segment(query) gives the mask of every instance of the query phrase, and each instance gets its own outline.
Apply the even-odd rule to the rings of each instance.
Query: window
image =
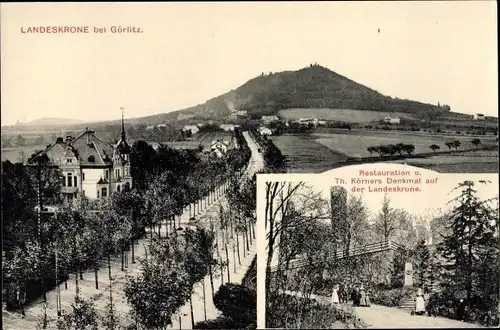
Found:
[[[82,172],[82,181],[86,180],[85,179],[85,174],[86,173]]]
[[[117,191],[120,192],[121,191],[121,187],[119,184],[117,187]]]
[[[100,196],[99,190],[97,190],[97,198],[101,197]]]
[[[124,175],[126,178],[129,174],[129,168],[127,167],[125,167],[124,171]]]
[[[102,197],[107,197],[107,188],[102,188]]]
[[[105,170],[105,178],[108,179],[109,177],[108,170]]]
[[[67,161],[67,163],[72,163],[72,159],[68,158]]]
[[[77,176],[74,176],[74,186],[77,187],[78,186],[77,183]]]
[[[72,187],[72,173],[68,173],[67,176],[67,185],[68,187]]]
[[[117,177],[115,178],[119,180],[120,178],[120,173],[119,169],[116,169],[115,173],[116,171],[115,175]]]
[[[85,196],[85,190],[82,190],[82,195]]]
[[[125,190],[128,191],[130,190],[130,184],[131,183],[127,182],[125,184]]]

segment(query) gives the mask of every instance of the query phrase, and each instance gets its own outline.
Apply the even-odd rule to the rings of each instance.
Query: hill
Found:
[[[127,124],[157,124],[172,121],[178,121],[187,122],[191,120],[223,120],[232,112],[238,110],[246,110],[251,117],[258,117],[265,115],[277,114],[279,110],[294,108],[307,110],[316,108],[327,109],[346,109],[404,113],[416,119],[435,119],[445,116],[453,116],[448,106],[438,106],[404,99],[392,98],[319,65],[312,65],[296,71],[287,71],[276,73],[262,74],[250,80],[236,89],[211,99],[202,104],[181,110],[138,118],[127,118]],[[43,118],[29,123],[20,124],[19,129],[28,126],[63,126],[84,127],[84,125],[118,125],[120,119],[95,123],[86,123],[76,120],[52,118]],[[303,113],[306,118],[308,113]]]
[[[59,118],[40,118],[35,120],[23,123],[19,122],[14,126],[38,126],[36,127],[45,126],[57,126],[64,125],[62,126],[80,124],[84,123],[84,121],[75,119]]]
[[[421,118],[435,118],[449,112],[450,108],[446,106],[439,106],[385,96],[378,92],[319,65],[313,65],[296,71],[287,71],[276,73],[262,74],[234,90],[210,100],[205,103],[186,109],[165,114],[166,119],[175,119],[180,114],[189,114],[201,119],[222,119],[235,110],[247,110],[250,115],[257,116],[276,114],[279,110],[291,108],[321,108],[365,110],[409,113]]]

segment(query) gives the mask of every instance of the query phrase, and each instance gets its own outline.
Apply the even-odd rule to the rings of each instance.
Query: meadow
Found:
[[[278,115],[286,119],[297,119],[307,117],[312,118],[316,118],[320,120],[330,120],[357,123],[366,123],[381,120],[388,116],[398,116],[403,119],[414,120],[418,120],[410,114],[395,112],[397,113],[388,112],[365,110],[340,109],[320,108],[312,108],[308,109],[296,108],[286,109],[278,111]]]
[[[318,173],[326,171],[332,168],[333,164],[347,160],[348,156],[330,149],[323,145],[316,143],[314,136],[308,135],[286,135],[284,136],[272,136],[271,138],[275,144],[282,152],[285,155],[290,172],[297,173]]]
[[[449,150],[445,143],[457,140],[461,142],[461,149],[466,149],[475,148],[471,142],[474,137],[468,136],[453,136],[435,135],[413,134],[405,134],[378,132],[354,132],[342,134],[324,134],[326,133],[314,134],[316,142],[325,146],[332,150],[342,153],[351,157],[367,157],[371,155],[367,150],[368,147],[382,145],[402,143],[415,145],[415,154],[433,152],[429,147],[433,144],[440,146],[439,151],[445,151]],[[480,139],[483,145],[495,145],[495,137],[482,137],[481,135]]]
[[[426,135],[420,134],[405,134],[377,132],[352,132],[341,134],[323,134],[325,133],[296,135],[272,136],[271,138],[287,158],[290,172],[295,173],[318,173],[346,165],[346,160],[350,158],[357,158],[370,157],[370,153],[366,149],[370,146],[401,143],[414,144],[416,153],[424,153],[429,155],[424,158],[407,158],[390,161],[396,163],[405,163],[434,170],[441,172],[475,172],[498,173],[498,150],[482,150],[460,151],[460,149],[470,149],[475,148],[470,141],[475,137]],[[435,144],[441,147],[440,152],[449,151],[444,142],[458,140],[462,143],[458,152],[452,149],[452,153],[432,155],[432,151],[428,146]],[[497,145],[493,137],[479,137],[484,145]],[[375,155],[376,161],[384,161]]]
[[[27,146],[20,147],[8,148],[1,148],[1,160],[4,161],[8,160],[13,163],[17,162],[21,162],[22,160],[26,161],[36,150],[42,150],[46,148],[45,144],[41,145]]]

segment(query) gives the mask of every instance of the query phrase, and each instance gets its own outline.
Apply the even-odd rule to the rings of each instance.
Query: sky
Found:
[[[177,110],[195,105],[236,88],[261,73],[297,70],[315,62],[389,96],[411,99],[434,104],[449,104],[453,111],[473,114],[478,112],[496,116],[498,104],[496,1],[412,2],[306,2],[164,3],[1,3],[2,125],[9,125],[45,117],[71,118],[85,120],[108,120],[120,117],[120,107],[124,106],[126,117],[138,117]],[[48,26],[107,27],[106,34],[22,34],[21,27]],[[143,34],[110,34],[110,26],[133,26],[142,28]]]
[[[353,184],[351,178],[374,179],[380,179],[385,182],[386,178],[379,176],[359,176],[359,170],[370,171],[389,171],[402,170],[411,172],[418,171],[423,182],[427,179],[436,180],[434,184],[408,185],[400,184],[400,186],[411,187],[417,186],[423,191],[419,192],[392,192],[387,194],[392,208],[405,210],[410,214],[417,216],[427,216],[438,215],[456,205],[448,202],[460,195],[461,189],[454,190],[461,181],[474,181],[478,197],[483,200],[493,198],[499,195],[498,179],[499,175],[495,173],[440,173],[429,170],[401,164],[376,163],[367,165],[353,165],[332,170],[319,174],[297,174],[263,175],[258,179],[258,189],[265,191],[265,187],[261,182],[272,181],[283,181],[302,182],[316,192],[321,192],[324,198],[330,200],[330,188],[339,185],[343,186],[347,191],[349,196],[361,197],[371,216],[378,214],[381,209],[385,193],[381,192],[368,192],[368,184]],[[352,192],[354,186],[366,188],[364,192]],[[262,192],[259,196],[259,201],[265,200],[265,196]],[[480,184],[479,180],[491,181],[487,184]],[[337,178],[345,180],[343,184],[336,180]],[[496,208],[496,201],[493,201],[491,206]],[[381,187],[387,185],[384,183],[380,185],[371,185]],[[417,178],[412,175],[406,178]],[[399,178],[394,176],[390,177]]]

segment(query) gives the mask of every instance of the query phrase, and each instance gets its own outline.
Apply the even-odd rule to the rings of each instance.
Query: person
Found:
[[[360,306],[360,294],[357,286],[356,285],[353,289],[352,294],[353,306],[358,307]]]
[[[464,299],[460,299],[460,301],[457,310],[457,319],[460,320],[464,320],[466,311],[466,304],[464,301]]]
[[[419,315],[423,315],[425,312],[425,303],[422,292],[419,288],[415,302],[415,314]]]
[[[362,284],[361,284],[359,292],[360,298],[360,303],[359,301],[360,306],[369,307],[370,304],[369,303],[366,290],[365,289]]]
[[[345,284],[341,286],[340,291],[340,297],[341,302],[346,303],[348,302],[348,296],[347,294],[348,290],[346,285]]]
[[[331,301],[331,305],[335,305],[339,304],[339,298],[338,291],[339,289],[337,284],[335,284],[332,291]]]

